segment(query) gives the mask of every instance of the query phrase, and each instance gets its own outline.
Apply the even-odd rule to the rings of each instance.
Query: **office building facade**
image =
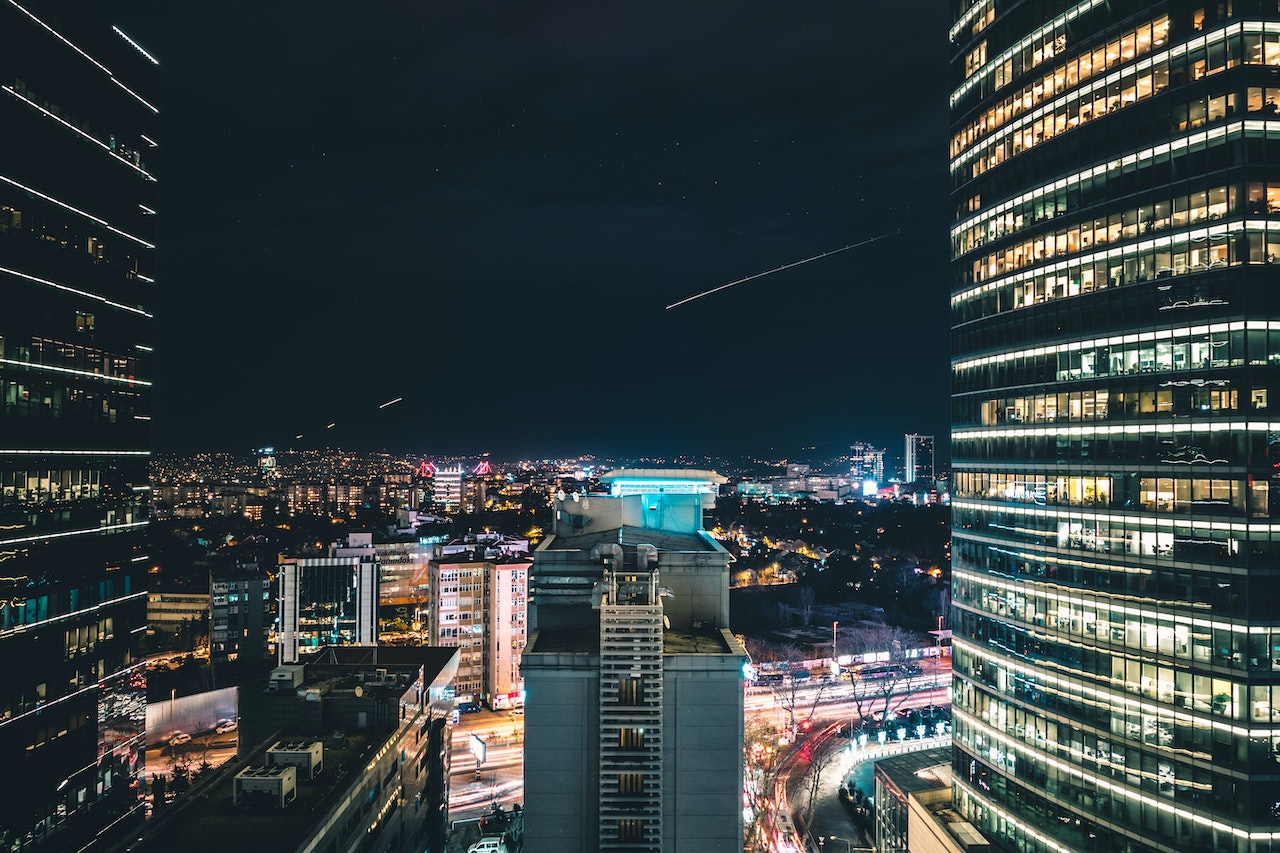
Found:
[[[613,851],[683,853],[742,850],[743,720],[742,670],[747,654],[728,627],[729,554],[702,529],[702,509],[713,504],[715,487],[724,480],[713,472],[619,471],[609,478],[621,494],[556,500],[554,533],[536,548],[530,584],[531,634],[521,662],[526,692],[525,741],[525,851]]]
[[[302,655],[316,651],[323,646],[377,646],[380,567],[371,532],[351,532],[346,540],[331,543],[327,556],[282,559],[278,576],[280,601],[278,640],[278,654],[281,663],[296,663]]]
[[[934,443],[934,437],[930,436],[914,434],[906,434],[904,445],[904,483],[932,482],[935,476]]]
[[[146,685],[138,654],[146,619],[148,475],[155,219],[156,62],[126,35],[127,21],[106,19],[98,5],[15,0],[0,8],[0,264],[0,611],[0,660],[5,661],[0,693],[0,760],[9,781],[0,802],[0,847],[87,846],[119,818],[139,812]]]
[[[1280,267],[1280,122],[1277,117],[1280,10],[1271,0],[1216,3],[1109,0],[1010,3],[953,2],[951,175],[953,184],[953,536],[955,805],[995,846],[1018,851],[1280,851],[1280,610],[1280,480],[1280,413],[1269,406],[1272,389],[1280,393]]]

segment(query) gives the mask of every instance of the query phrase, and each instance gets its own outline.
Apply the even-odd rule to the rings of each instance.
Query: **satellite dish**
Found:
[[[354,693],[357,698],[363,697],[364,692],[363,687],[358,685],[355,688]]]
[[[663,619],[664,628],[670,631],[670,626],[671,628],[669,617],[664,614]]]

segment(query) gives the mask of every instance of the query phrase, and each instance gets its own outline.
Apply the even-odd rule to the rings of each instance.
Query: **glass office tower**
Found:
[[[1020,851],[1280,851],[1280,450],[1280,8],[1275,0],[953,0],[950,167],[953,184],[954,760],[956,806],[999,847]]]
[[[145,687],[136,644],[144,628],[152,319],[157,65],[127,36],[127,24],[102,17],[103,4],[12,0],[0,4],[0,775],[0,848],[82,849],[121,817],[137,811],[144,744]]]

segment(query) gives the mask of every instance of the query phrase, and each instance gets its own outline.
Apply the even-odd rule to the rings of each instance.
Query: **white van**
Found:
[[[491,836],[482,838],[477,842],[468,847],[467,853],[508,853],[508,849],[501,837],[495,836]]]

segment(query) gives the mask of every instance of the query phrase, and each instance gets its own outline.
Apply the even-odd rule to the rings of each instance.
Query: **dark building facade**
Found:
[[[254,562],[236,562],[213,567],[210,571],[210,655],[214,662],[260,662],[268,657],[268,635],[272,619],[273,597],[271,577]]]
[[[1000,848],[1023,851],[1280,851],[1280,494],[1280,409],[1269,405],[1280,384],[1280,8],[1274,0],[1170,2],[1126,0],[953,0],[950,168],[953,185],[953,312],[954,794],[956,807]]]
[[[0,804],[0,847],[84,848],[104,828],[139,808],[146,687],[136,651],[146,620],[148,477],[155,190],[157,63],[127,36],[127,23],[105,17],[100,4],[15,1],[0,5],[0,369],[0,659],[0,763],[8,780]]]

